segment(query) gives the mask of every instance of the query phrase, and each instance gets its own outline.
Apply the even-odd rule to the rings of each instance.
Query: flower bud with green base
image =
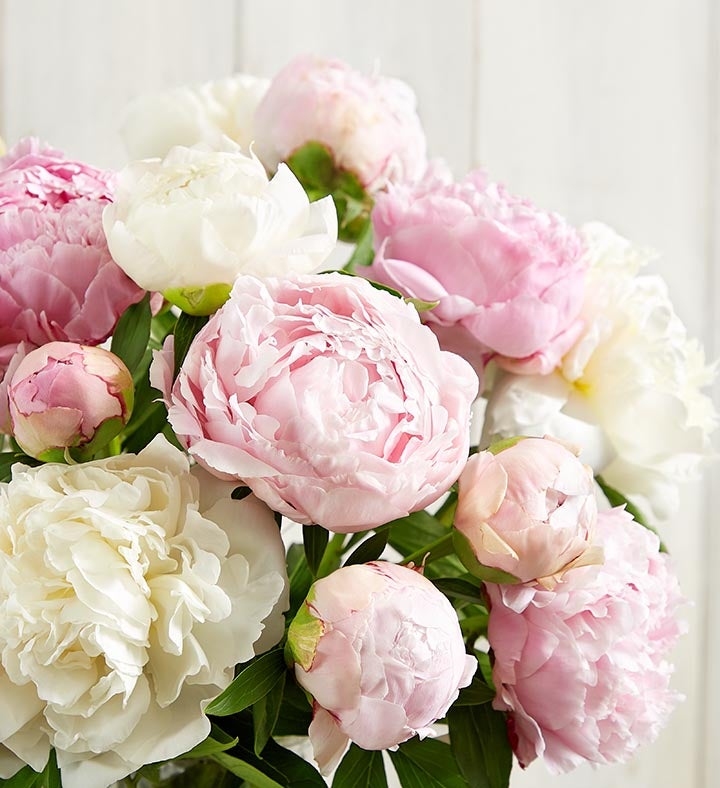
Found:
[[[125,364],[114,354],[104,349],[67,342],[52,342],[30,352],[16,368],[8,387],[8,400],[13,436],[22,449],[29,455],[46,462],[61,462],[69,455],[78,460],[87,459],[110,442],[126,425],[131,415],[134,397],[133,379]]]

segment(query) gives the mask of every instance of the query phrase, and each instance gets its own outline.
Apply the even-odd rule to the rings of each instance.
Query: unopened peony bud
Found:
[[[134,396],[133,380],[125,364],[108,350],[65,342],[52,342],[30,352],[20,363],[14,372],[8,388],[9,408],[13,434],[17,442],[27,454],[43,461],[62,461],[66,449],[78,449],[81,457],[89,456],[113,439],[127,423],[131,414]]]
[[[537,580],[547,587],[552,587],[560,575],[572,567],[602,563],[602,550],[593,544],[597,512],[592,473],[567,447],[549,438],[529,438],[510,441],[498,452],[485,451],[471,457],[459,479],[459,496],[454,525],[459,533],[455,544],[468,570],[488,580],[501,579],[490,575],[484,576],[484,567],[491,567],[524,582]]]
[[[430,725],[445,714],[462,687],[468,686],[477,667],[477,659],[466,654],[456,613],[444,595],[416,570],[382,561],[345,567],[316,582],[289,629],[286,652],[294,663],[297,681],[313,698],[313,719],[308,732],[320,770],[329,771],[337,764],[351,741],[367,751],[391,748],[418,734],[421,738],[428,734]]]

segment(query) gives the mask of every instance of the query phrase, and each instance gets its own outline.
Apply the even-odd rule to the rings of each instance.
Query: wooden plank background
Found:
[[[715,0],[610,0],[592,3],[573,0],[366,0],[361,4],[331,0],[152,0],[101,3],[96,0],[0,0],[0,132],[10,144],[22,135],[36,134],[71,154],[101,165],[120,166],[125,158],[117,130],[123,108],[131,97],[157,88],[221,77],[239,69],[269,77],[292,56],[303,51],[338,56],[365,70],[378,64],[383,72],[403,78],[415,88],[432,153],[447,158],[458,175],[481,164],[499,181],[578,222],[597,218],[664,255],[654,266],[668,280],[678,310],[692,333],[703,338],[711,358],[720,354],[720,276],[720,137],[720,15]],[[682,513],[665,533],[687,596],[695,602],[686,614],[691,628],[678,650],[676,685],[687,697],[660,738],[627,766],[578,771],[561,778],[550,777],[540,763],[513,778],[514,788],[572,787],[715,788],[720,784],[720,727],[717,710],[720,700],[720,534],[713,517],[719,506],[720,470],[714,469],[708,481],[686,490]]]

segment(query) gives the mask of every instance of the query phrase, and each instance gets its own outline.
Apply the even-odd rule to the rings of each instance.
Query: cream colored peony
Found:
[[[684,326],[676,315],[663,280],[659,276],[636,275],[649,256],[602,224],[589,224],[582,230],[591,257],[586,301],[582,315],[586,328],[554,374],[543,376],[501,375],[494,385],[486,413],[484,441],[517,434],[534,435],[551,434],[584,447],[581,457],[610,483],[661,520],[669,516],[677,506],[678,483],[694,477],[703,459],[710,453],[709,436],[718,421],[711,400],[701,390],[713,381],[715,368],[707,365],[699,342],[689,339]]]
[[[55,747],[64,788],[103,788],[148,763],[180,755],[207,737],[211,726],[202,709],[231,681],[235,664],[249,660],[256,652],[260,636],[266,649],[282,637],[286,581],[283,546],[271,512],[252,495],[239,502],[212,490],[207,511],[198,505],[199,485],[185,455],[160,436],[138,455],[128,454],[74,466],[48,464],[34,468],[15,466],[12,480],[0,489],[0,776],[11,776],[25,761],[38,771],[44,767],[51,747]]]
[[[222,150],[176,147],[162,160],[152,159],[133,163],[120,172],[114,201],[104,210],[103,223],[111,255],[128,276],[146,290],[162,291],[166,298],[192,314],[210,314],[224,302],[237,275],[276,276],[317,271],[335,247],[337,239],[337,215],[331,196],[311,204],[300,182],[284,164],[270,181],[261,162],[245,154],[227,138]]]
[[[176,145],[190,146],[202,142],[212,147],[220,147],[224,136],[229,137],[247,151],[254,138],[254,116],[256,108],[267,90],[270,81],[245,74],[236,74],[223,79],[201,84],[176,87],[159,93],[142,95],[132,101],[126,109],[122,129],[122,137],[131,159],[163,157]]]

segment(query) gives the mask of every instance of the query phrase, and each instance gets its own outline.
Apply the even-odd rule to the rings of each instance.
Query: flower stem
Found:
[[[330,540],[325,550],[317,571],[316,579],[324,577],[328,575],[339,567],[340,560],[343,550],[346,535],[342,533],[335,533]]]
[[[453,535],[451,531],[443,536],[415,551],[406,556],[402,563],[406,564],[419,561],[427,563],[438,558],[446,556],[453,552],[453,545],[452,543]]]

